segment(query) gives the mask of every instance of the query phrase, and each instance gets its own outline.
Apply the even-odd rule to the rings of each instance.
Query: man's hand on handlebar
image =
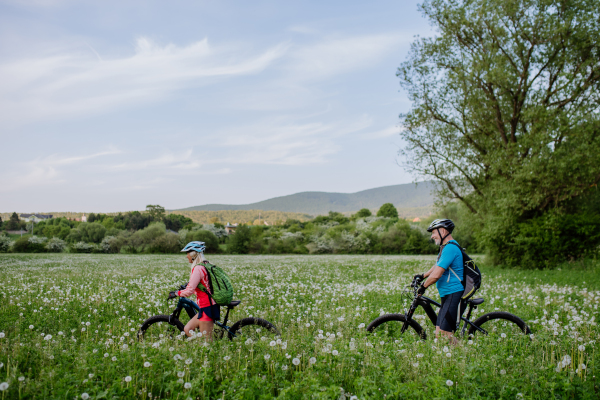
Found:
[[[420,296],[424,294],[427,288],[425,286],[421,285],[417,291],[417,296]]]
[[[168,300],[178,297],[177,293],[175,291],[171,291],[169,294]]]
[[[416,274],[418,275],[414,275],[413,280],[416,280],[421,281],[425,279],[424,276],[424,274]]]

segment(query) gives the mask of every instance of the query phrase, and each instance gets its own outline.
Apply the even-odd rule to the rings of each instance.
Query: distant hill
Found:
[[[330,211],[345,212],[354,212],[364,208],[375,210],[385,203],[393,203],[399,210],[402,217],[401,209],[405,209],[411,215],[410,209],[416,212],[415,216],[427,215],[431,213],[433,202],[432,190],[434,184],[430,182],[422,182],[417,185],[413,184],[405,184],[381,187],[353,193],[303,192],[286,196],[282,196],[254,203],[240,205],[218,204],[210,204],[186,208],[173,211],[215,211],[238,210],[267,210],[300,213],[312,215],[319,215],[326,214]]]

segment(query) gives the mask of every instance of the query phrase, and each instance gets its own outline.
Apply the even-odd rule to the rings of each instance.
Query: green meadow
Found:
[[[434,329],[421,308],[414,318],[427,329],[428,340],[423,341],[410,334],[396,337],[371,335],[364,330],[371,320],[386,313],[402,313],[408,302],[401,294],[415,273],[427,270],[435,260],[435,256],[306,256],[215,256],[208,259],[227,270],[236,288],[235,298],[243,301],[230,316],[232,321],[249,316],[264,318],[275,324],[282,334],[274,337],[258,331],[255,340],[215,340],[209,344],[200,334],[190,340],[179,335],[137,339],[137,332],[143,320],[155,314],[170,314],[176,304],[166,299],[169,292],[188,280],[189,267],[182,255],[23,254],[1,254],[0,267],[0,398],[5,399],[337,399],[597,399],[600,394],[597,343],[600,333],[597,323],[600,298],[600,268],[596,265],[564,266],[560,269],[523,271],[480,266],[485,278],[478,296],[486,300],[476,311],[476,316],[495,310],[512,312],[527,322],[533,333],[530,337],[500,323],[490,330],[490,335],[461,338],[458,346],[434,338]],[[426,294],[439,301],[435,288]]]

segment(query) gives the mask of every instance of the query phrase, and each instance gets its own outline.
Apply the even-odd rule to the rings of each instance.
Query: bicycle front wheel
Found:
[[[500,312],[492,312],[483,315],[473,322],[473,324],[485,330],[489,335],[502,337],[503,333],[505,336],[525,334],[531,334],[531,330],[523,320],[515,315],[507,312]],[[468,334],[471,335],[478,332],[481,334],[475,327],[469,326]]]
[[[169,315],[157,315],[149,318],[143,322],[138,334],[138,339],[143,340],[141,339],[156,341],[166,338],[172,339],[179,335],[184,329],[183,323],[177,319]]]
[[[367,327],[367,331],[376,334],[379,336],[389,337],[391,339],[397,339],[402,335],[401,330],[406,320],[405,314],[387,314],[374,319]],[[426,338],[426,333],[419,323],[411,319],[408,322],[408,327],[404,334],[405,336],[414,338],[416,340],[420,339],[425,340]]]
[[[230,329],[228,336],[230,340],[243,341],[251,340],[254,342],[261,340],[265,341],[280,335],[280,333],[274,325],[265,319],[259,318],[247,317],[235,322]]]

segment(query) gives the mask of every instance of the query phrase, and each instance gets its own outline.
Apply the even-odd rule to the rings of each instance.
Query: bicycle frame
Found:
[[[176,308],[170,316],[172,318],[179,319],[180,314],[182,310],[185,310],[190,318],[191,319],[195,317],[200,311],[200,307],[194,302],[184,297],[180,297]],[[228,320],[229,313],[231,309],[228,307],[222,324],[220,321],[215,321],[215,326],[216,325],[222,329],[220,337],[221,339],[226,331],[234,337],[237,337],[230,329],[230,327],[226,325]]]
[[[411,320],[416,309],[421,306],[434,326],[436,326],[438,316],[432,305],[441,308],[441,304],[425,296],[415,297],[415,298],[406,313],[406,320],[402,328],[401,333],[403,333],[408,327],[408,321]],[[473,327],[482,333],[487,335],[487,331],[471,322],[469,319],[473,310],[478,307],[469,302],[469,309],[466,317],[461,316],[461,321],[465,321],[460,334],[464,336],[467,324]]]

